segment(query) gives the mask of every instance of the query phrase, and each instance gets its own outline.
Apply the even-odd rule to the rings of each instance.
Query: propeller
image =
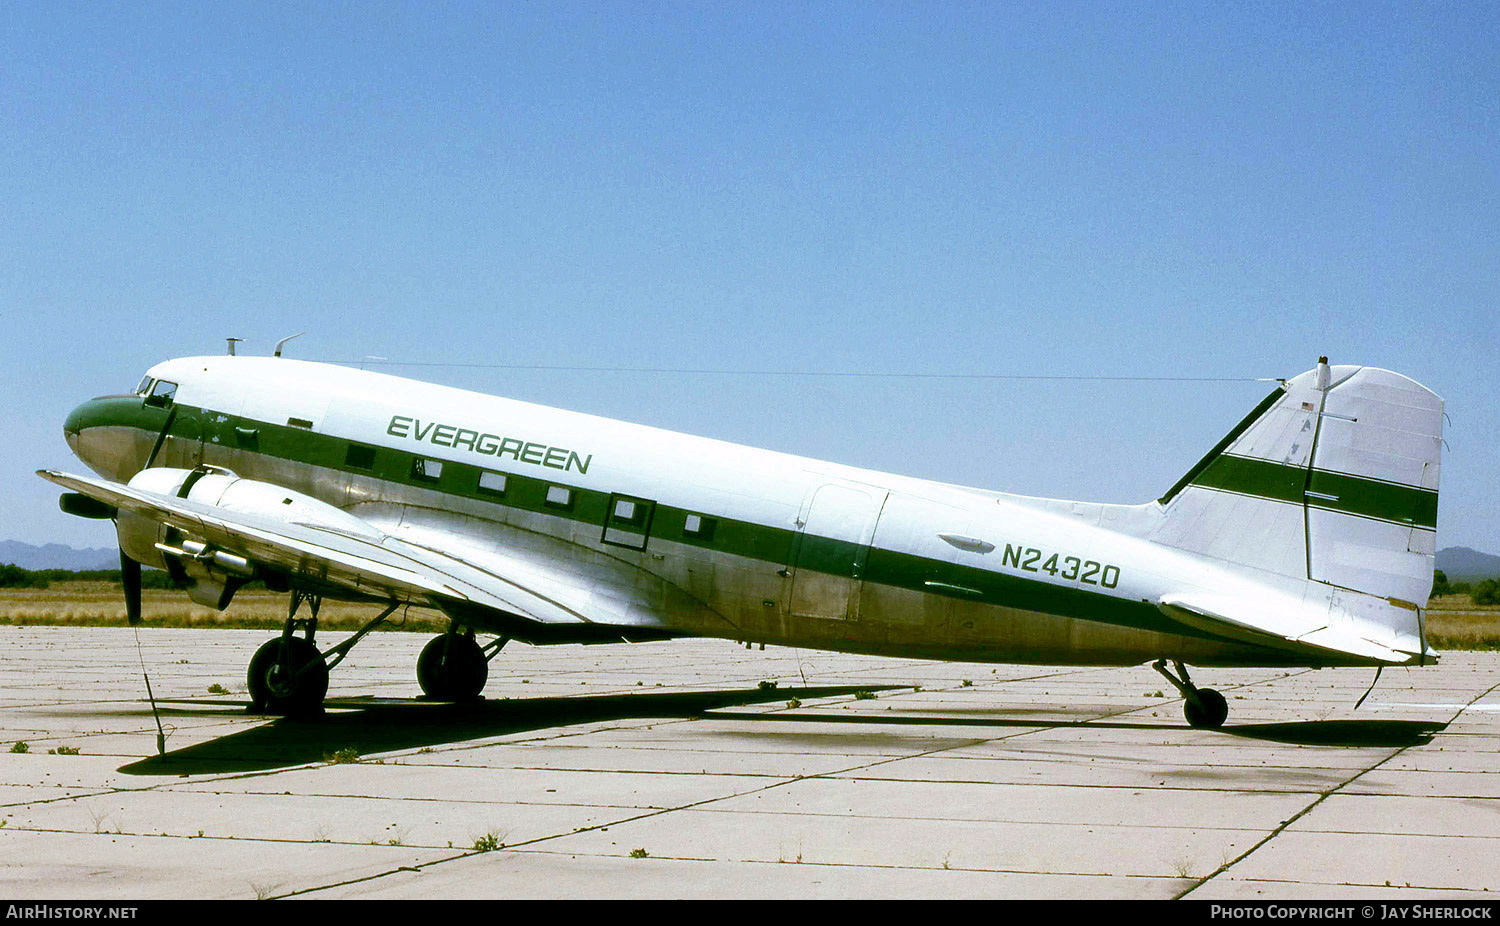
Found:
[[[127,613],[127,621],[129,625],[135,626],[140,624],[142,607],[141,564],[130,557],[121,546],[120,553],[121,575]],[[159,757],[166,757],[165,749],[166,735],[160,719],[143,656],[141,662],[147,692],[157,727],[157,748]],[[140,642],[137,633],[137,646],[139,652]]]
[[[128,623],[133,626],[141,622],[142,595],[141,588],[141,564],[129,557],[122,548],[120,552],[121,575],[126,607]]]

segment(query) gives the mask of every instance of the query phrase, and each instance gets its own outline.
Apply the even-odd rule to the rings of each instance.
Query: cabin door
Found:
[[[803,505],[790,566],[791,578],[790,611],[793,616],[827,619],[852,620],[858,617],[860,588],[877,522],[888,493],[878,487],[843,482],[822,484],[811,492]]]

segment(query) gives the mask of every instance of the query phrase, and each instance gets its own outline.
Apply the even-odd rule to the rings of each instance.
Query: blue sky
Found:
[[[1028,494],[1135,503],[1157,497],[1269,390],[1255,378],[1296,375],[1319,356],[1399,370],[1441,393],[1450,414],[1438,542],[1500,552],[1497,376],[1500,372],[1500,7],[1493,4],[619,3],[69,5],[9,3],[0,19],[0,395],[8,411],[0,448],[0,539],[110,546],[109,526],[62,516],[37,467],[78,468],[60,437],[63,415],[82,398],[129,388],[153,361],[221,350],[228,334],[256,353],[301,330],[294,357],[488,365],[378,368],[534,401],[889,471]],[[1224,382],[1032,381],[622,373],[504,369],[526,365],[1215,378]]]

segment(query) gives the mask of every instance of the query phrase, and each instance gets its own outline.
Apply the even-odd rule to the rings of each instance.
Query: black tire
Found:
[[[1184,711],[1187,721],[1191,727],[1203,729],[1219,729],[1227,719],[1228,709],[1227,701],[1218,691],[1211,689],[1197,689],[1198,700],[1196,704],[1190,699],[1184,702]]]
[[[311,713],[320,709],[328,690],[329,678],[327,666],[317,648],[302,637],[292,637],[284,642],[290,649],[288,664],[290,671],[281,669],[281,650],[284,640],[278,637],[262,645],[252,657],[247,675],[253,710],[286,715]]]
[[[434,700],[467,701],[478,697],[487,683],[488,665],[481,648],[473,638],[465,635],[445,634],[434,638],[424,647],[417,661],[418,682],[425,695]]]

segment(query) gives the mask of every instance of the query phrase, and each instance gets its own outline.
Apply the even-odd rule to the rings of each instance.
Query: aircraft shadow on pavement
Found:
[[[361,755],[456,743],[498,736],[609,720],[697,717],[715,709],[781,701],[845,696],[893,687],[864,685],[829,687],[727,690],[480,701],[468,704],[421,701],[377,701],[328,699],[326,712],[318,716],[278,718],[262,725],[131,763],[119,769],[121,773],[156,776],[264,771],[318,762],[341,750],[354,749]],[[166,708],[163,713],[205,716],[205,712]],[[244,716],[243,707],[223,712]]]
[[[1237,736],[1294,745],[1404,748],[1428,744],[1436,734],[1444,730],[1448,725],[1439,721],[1364,720],[1308,721],[1280,723],[1226,725],[1221,732]]]
[[[1217,730],[1203,732],[1296,745],[1341,747],[1407,747],[1427,744],[1447,724],[1421,721],[1375,720],[1342,720],[1338,721],[1302,721],[1286,723],[1227,725]],[[1092,720],[1085,717],[1077,720],[1059,719],[967,716],[962,718],[915,715],[839,714],[800,711],[788,713],[745,715],[746,721],[794,721],[819,723],[914,725],[950,727],[983,727],[1013,729],[1055,729],[1073,727],[1148,731],[1189,730],[1185,722],[1179,726],[1123,721]]]
[[[118,770],[127,774],[158,776],[264,771],[318,762],[339,751],[352,748],[363,755],[464,742],[484,738],[608,720],[701,717],[716,709],[799,699],[836,697],[899,687],[868,686],[727,690],[483,701],[467,704],[421,701],[329,699],[327,713],[309,718],[278,718],[262,725],[126,765]],[[1227,725],[1214,733],[1236,737],[1305,746],[1402,748],[1427,744],[1447,724],[1421,721],[1383,720],[1339,720]],[[732,715],[750,727],[759,722],[1022,729],[1053,729],[1071,727],[1160,731],[1177,728],[1125,721],[966,716],[961,718],[917,714],[855,713],[798,710]],[[203,711],[168,708],[163,712],[205,716]],[[243,715],[243,708],[236,706],[231,713]]]

